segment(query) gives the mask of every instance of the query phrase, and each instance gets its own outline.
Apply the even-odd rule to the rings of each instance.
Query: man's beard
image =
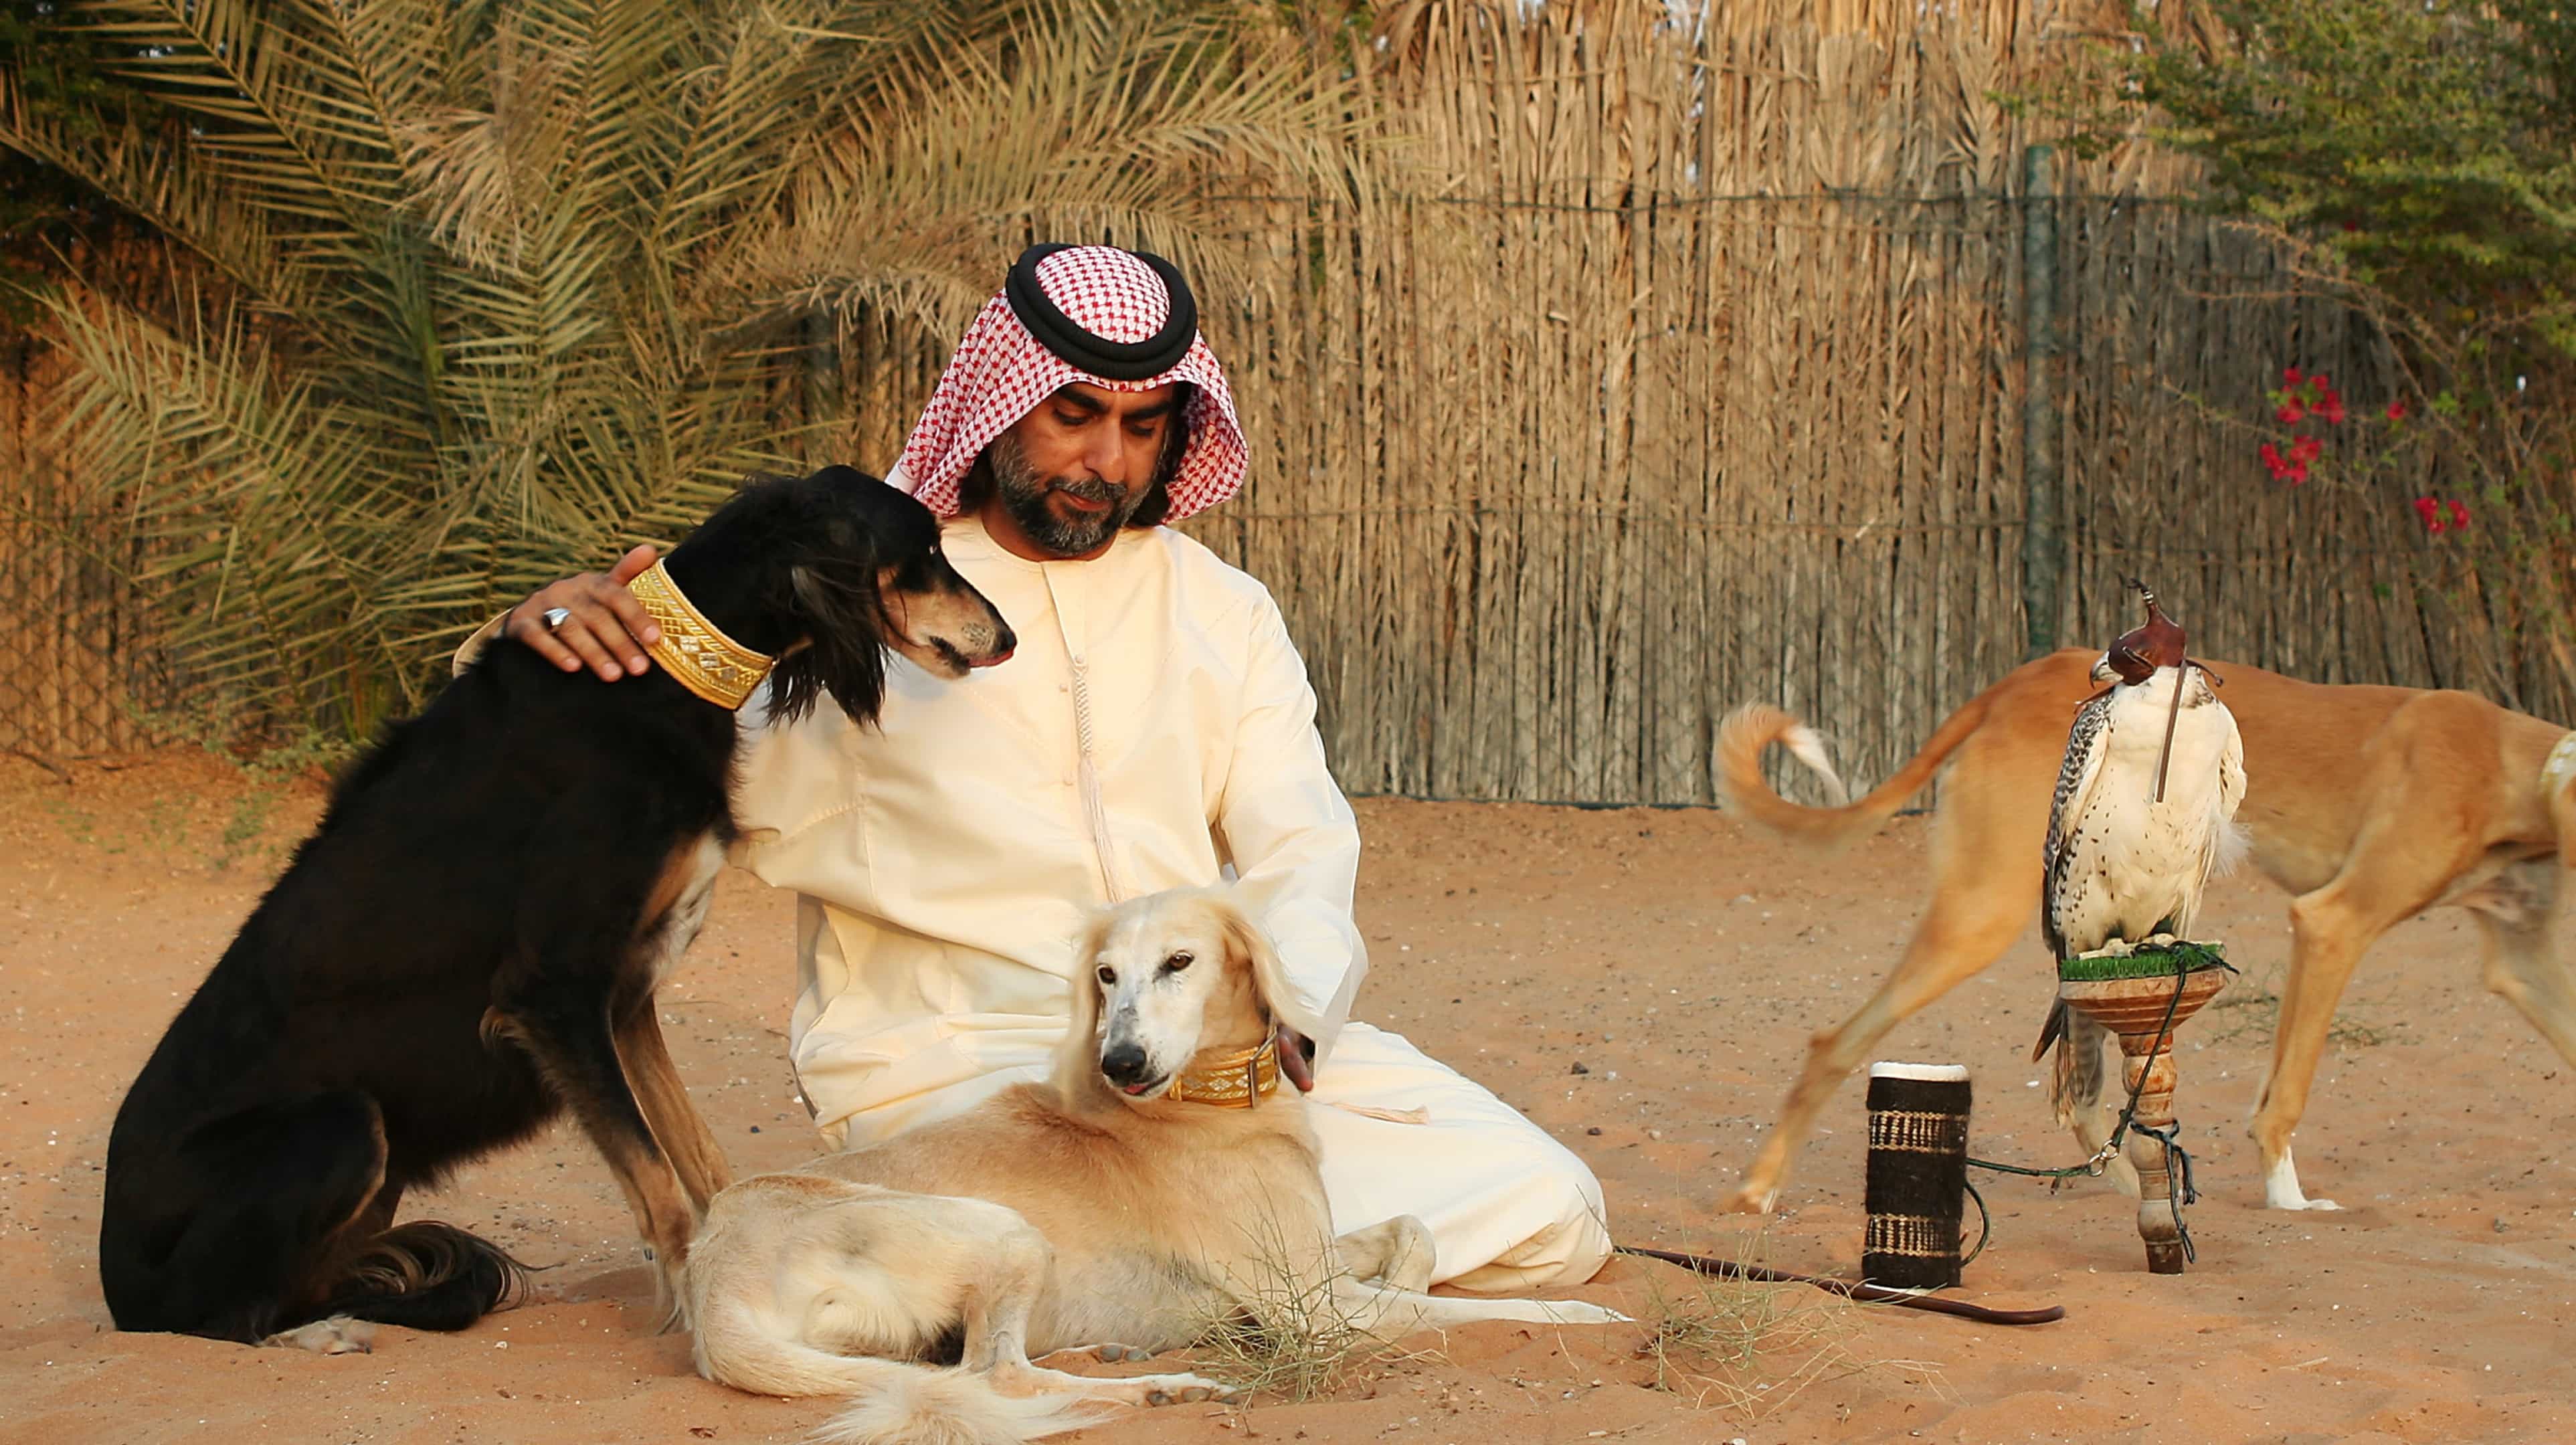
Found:
[[[1007,433],[995,438],[988,453],[997,496],[1023,533],[1040,548],[1063,557],[1080,557],[1101,548],[1134,514],[1144,494],[1097,478],[1047,477],[1029,462],[1017,438]],[[1048,494],[1057,491],[1088,501],[1108,504],[1100,512],[1061,517],[1048,506]]]

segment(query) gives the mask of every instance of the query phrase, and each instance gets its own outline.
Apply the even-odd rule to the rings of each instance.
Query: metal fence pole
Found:
[[[2059,416],[2054,397],[2054,365],[2057,352],[2057,222],[2053,147],[2033,144],[2025,152],[2023,174],[2024,213],[2023,262],[2025,315],[2024,428],[2023,451],[2025,518],[2022,558],[2027,657],[2038,657],[2057,644],[2064,555],[2058,438]]]

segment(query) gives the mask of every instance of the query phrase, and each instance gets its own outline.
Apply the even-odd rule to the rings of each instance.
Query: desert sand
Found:
[[[1130,1416],[1076,1438],[1095,1441],[1525,1442],[2080,1441],[2534,1441],[2575,1439],[2576,1096],[2555,1053],[2477,980],[2473,926],[2455,911],[2403,925],[2362,966],[2298,1145],[2308,1192],[2342,1201],[2340,1213],[2266,1212],[2244,1123],[2264,1067],[2285,929],[2280,895],[2244,876],[2219,884],[2203,920],[2247,973],[2182,1035],[2180,1108],[2205,1197],[2188,1215],[2200,1259],[2183,1277],[2146,1275],[2128,1204],[2094,1181],[2053,1193],[2032,1181],[1979,1177],[1995,1213],[1993,1242],[1959,1294],[1998,1305],[2063,1304],[2063,1322],[2019,1330],[1838,1301],[1802,1286],[1728,1287],[1719,1303],[1777,1328],[1749,1364],[1679,1347],[1641,1355],[1645,1327],[1559,1331],[1496,1323],[1451,1332],[1308,1403],[1193,1404]],[[0,755],[0,1436],[13,1443],[796,1441],[831,1405],[748,1397],[694,1377],[683,1335],[658,1333],[649,1275],[610,1175],[567,1125],[404,1208],[455,1221],[544,1266],[533,1300],[453,1337],[383,1330],[372,1354],[332,1357],[113,1331],[96,1285],[94,1244],[107,1131],[123,1087],[319,806],[315,781],[258,779],[202,754],[168,753],[43,765]],[[1757,1258],[1782,1269],[1855,1275],[1862,1227],[1863,1089],[1847,1083],[1768,1222],[1717,1214],[1813,1032],[1871,990],[1920,909],[1925,819],[1904,819],[1842,859],[1795,858],[1710,811],[1592,810],[1362,800],[1368,854],[1360,906],[1374,961],[1358,1010],[1492,1085],[1596,1167],[1621,1241]],[[793,901],[735,872],[662,1009],[677,1061],[739,1171],[791,1165],[818,1147],[784,1060]],[[2052,986],[2032,935],[2002,962],[1897,1032],[1881,1056],[1971,1066],[1978,1153],[2037,1166],[2073,1162],[2027,1058]],[[1683,1271],[1624,1258],[1577,1292],[1654,1320],[1708,1308]]]

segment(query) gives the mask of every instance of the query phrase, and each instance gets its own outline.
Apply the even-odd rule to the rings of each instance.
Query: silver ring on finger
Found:
[[[558,628],[571,616],[570,609],[562,607],[554,607],[545,610],[541,615],[543,622],[550,631]]]

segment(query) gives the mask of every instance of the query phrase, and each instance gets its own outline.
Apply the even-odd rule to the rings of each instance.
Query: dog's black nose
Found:
[[[1104,1076],[1113,1083],[1125,1086],[1145,1082],[1150,1063],[1144,1050],[1133,1043],[1118,1043],[1110,1046],[1102,1052],[1101,1065]]]
[[[1017,643],[1015,632],[1006,624],[999,624],[997,637],[993,651],[998,654],[1009,654],[1015,652]]]

